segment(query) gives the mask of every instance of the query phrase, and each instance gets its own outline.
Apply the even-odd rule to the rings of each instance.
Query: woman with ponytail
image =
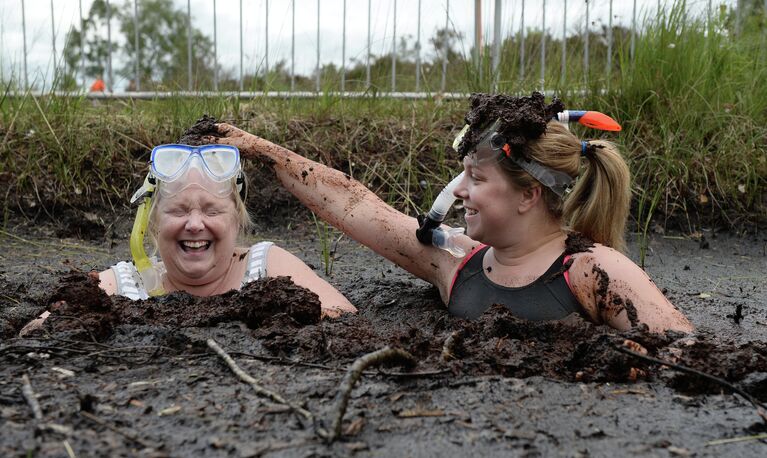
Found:
[[[565,109],[558,100],[546,105],[542,94],[534,93],[531,97],[473,94],[465,128],[453,144],[463,161],[464,173],[454,190],[455,197],[463,200],[467,234],[452,236],[453,253],[468,252],[463,258],[422,242],[415,236],[420,221],[393,209],[362,184],[339,171],[332,169],[229,125],[216,124],[216,133],[205,140],[237,146],[244,156],[261,157],[271,166],[284,186],[316,214],[340,230],[406,270],[436,286],[451,314],[472,320],[494,304],[503,304],[518,317],[531,320],[558,320],[575,313],[593,322],[623,330],[644,325],[654,332],[667,330],[692,331],[692,324],[662,294],[641,268],[621,253],[630,197],[630,177],[627,165],[613,144],[601,141],[582,142],[557,121],[551,119]]]

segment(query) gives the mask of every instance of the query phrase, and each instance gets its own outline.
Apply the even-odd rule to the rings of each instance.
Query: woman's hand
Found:
[[[240,151],[241,157],[245,159],[254,159],[262,155],[259,146],[263,147],[267,145],[271,145],[271,143],[257,136],[226,123],[215,124],[216,134],[202,137],[203,142],[211,144],[223,144],[237,147]]]

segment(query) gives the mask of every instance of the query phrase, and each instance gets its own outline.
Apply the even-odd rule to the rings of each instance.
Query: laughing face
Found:
[[[504,175],[497,163],[490,161],[484,163],[476,164],[471,156],[467,156],[464,160],[465,176],[456,188],[454,194],[457,198],[462,199],[465,212],[466,228],[466,234],[473,239],[489,245],[495,245],[512,224],[517,211],[520,197],[522,193],[514,187]]]
[[[238,231],[238,224],[235,204],[231,196],[217,197],[199,186],[190,186],[181,193],[158,201],[157,236],[158,247],[168,275],[175,282],[190,285],[203,285],[223,277],[229,268],[235,248]]]

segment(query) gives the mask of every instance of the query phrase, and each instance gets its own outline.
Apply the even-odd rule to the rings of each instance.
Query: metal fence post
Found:
[[[192,43],[191,20],[191,0],[187,0],[187,34],[188,66],[188,91],[192,91],[193,82],[192,77]]]
[[[519,77],[520,81],[524,80],[525,74],[525,31],[524,27],[525,11],[525,0],[522,0],[521,13],[520,36],[520,73]]]
[[[345,69],[346,47],[346,0],[343,0],[342,35],[342,52],[341,75],[341,93],[343,94],[345,91],[345,75],[346,71]]]
[[[57,71],[57,53],[56,44],[55,25],[55,21],[53,4],[53,0],[50,1],[51,21],[51,37],[52,41],[53,61],[53,81],[55,81]]]
[[[316,53],[317,57],[316,72],[316,81],[315,86],[316,92],[320,92],[320,30],[320,0],[317,0],[317,40]]]
[[[396,54],[397,56],[396,47],[396,32],[397,0],[394,0],[393,28],[392,45],[392,58],[391,81],[391,92],[396,92]]]
[[[584,37],[584,78],[587,85],[589,81],[589,26],[590,22],[589,15],[589,0],[585,0],[586,8],[585,20]]]
[[[134,60],[135,86],[135,91],[141,91],[140,76],[140,69],[139,71],[140,63],[139,27],[138,18],[138,5],[137,7],[138,0],[134,0],[134,53],[135,51]]]
[[[25,84],[24,89],[29,90],[28,76],[27,57],[28,52],[27,51],[26,28],[25,9],[25,1],[21,0],[22,12],[22,22],[23,44],[23,52],[24,56],[23,60],[24,66],[24,80]]]
[[[219,91],[218,78],[217,50],[217,15],[216,0],[213,0],[213,18],[214,52],[214,91]]]
[[[479,76],[479,81],[482,81],[482,66],[481,61],[482,37],[482,17],[481,15],[482,11],[481,0],[475,0],[474,17],[475,15],[474,28],[474,64]]]
[[[449,7],[450,1],[446,0],[446,9],[445,34],[445,47],[442,66],[442,76],[440,90],[441,92],[445,92],[446,86],[447,62],[448,58],[449,45],[450,47],[448,29],[449,31]]]
[[[265,63],[264,82],[266,87],[269,70],[269,8],[269,0],[265,0]]]
[[[564,0],[563,11],[563,18],[562,41],[562,48],[561,71],[561,84],[564,85],[566,81],[567,67],[567,0]]]
[[[84,45],[85,25],[85,21],[83,20],[82,7],[82,0],[79,0],[80,26],[81,31],[80,36],[80,73],[82,81],[83,88],[85,89],[87,84],[86,79],[85,70]]]
[[[612,56],[613,34],[612,20],[613,18],[613,0],[609,0],[609,5],[608,33],[607,38],[607,67],[606,71],[608,82],[608,88],[610,83],[612,68]]]
[[[242,0],[240,0],[239,5],[239,21],[240,55],[239,78],[239,91],[242,92],[244,87],[243,76],[243,26],[242,21],[243,17],[242,10]]]
[[[370,65],[371,43],[371,0],[368,0],[368,6],[367,29],[367,40],[366,63],[366,88],[369,88],[371,85],[371,69]]]
[[[542,93],[545,89],[545,79],[546,57],[546,1],[542,0],[542,28],[541,51],[541,82],[540,80]]]
[[[421,0],[418,0],[417,25],[417,31],[416,52],[416,72],[415,91],[420,92],[421,63]]]
[[[498,92],[499,72],[501,40],[501,14],[502,0],[495,0],[494,21],[493,54],[492,58],[493,86],[493,92]]]
[[[292,18],[291,41],[291,60],[290,83],[290,88],[291,92],[295,91],[295,1],[297,0],[292,0]]]
[[[113,84],[112,53],[111,26],[111,22],[112,14],[111,5],[109,0],[106,1],[107,11],[107,18],[108,60],[107,59],[109,83],[107,87],[109,92],[113,93],[114,89]]]
[[[636,0],[633,0],[632,19],[631,37],[630,42],[630,57],[633,63],[635,56],[635,47],[636,25]]]

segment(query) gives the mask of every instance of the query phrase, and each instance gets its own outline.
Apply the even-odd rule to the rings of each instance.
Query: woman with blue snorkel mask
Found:
[[[474,319],[494,304],[503,304],[519,317],[532,320],[556,320],[576,313],[591,321],[621,329],[645,325],[653,332],[667,330],[692,331],[692,325],[664,296],[642,270],[621,252],[630,196],[628,167],[612,143],[600,141],[582,142],[564,126],[569,116],[589,126],[584,112],[566,112],[560,101],[547,105],[542,94],[535,93],[530,97],[474,94],[471,99],[472,110],[466,115],[466,126],[453,143],[462,158],[464,170],[439,197],[428,217],[418,221],[391,208],[363,185],[340,172],[307,159],[263,139],[226,124],[216,124],[216,133],[205,140],[237,146],[249,157],[264,157],[284,186],[317,215],[406,270],[436,286],[452,315]],[[455,198],[463,200],[467,234],[440,224]],[[609,117],[590,111],[592,118]]]
[[[137,300],[181,290],[196,296],[211,296],[239,289],[244,285],[260,278],[282,276],[290,276],[293,282],[314,292],[319,296],[323,316],[335,316],[356,310],[344,296],[295,256],[269,242],[260,242],[248,248],[237,246],[237,240],[246,233],[252,224],[244,203],[246,191],[239,153],[236,147],[224,145],[194,146],[170,144],[155,147],[151,152],[150,170],[142,186],[130,200],[139,205],[130,241],[133,262],[120,262],[99,274],[99,286],[109,295],[115,294]],[[40,326],[50,312],[45,312],[21,331],[22,336]],[[145,234],[149,237],[160,258],[148,258],[144,248]]]

